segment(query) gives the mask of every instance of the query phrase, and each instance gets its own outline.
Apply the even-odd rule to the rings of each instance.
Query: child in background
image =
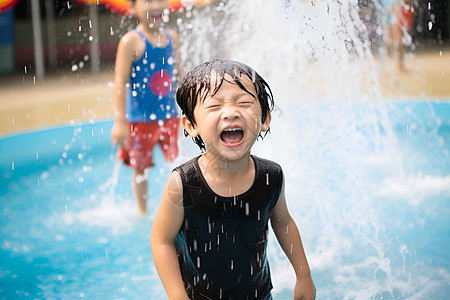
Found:
[[[119,144],[118,158],[122,160],[127,165],[134,169],[133,182],[133,191],[137,199],[139,210],[142,214],[146,214],[147,210],[146,202],[147,198],[147,179],[144,170],[153,166],[152,155],[153,149],[156,143],[160,145],[167,161],[173,161],[178,155],[177,139],[178,135],[179,119],[175,101],[176,77],[180,73],[179,67],[179,58],[177,54],[178,42],[178,37],[176,33],[163,27],[163,14],[168,8],[168,0],[127,0],[129,12],[138,19],[138,26],[123,36],[120,40],[116,54],[114,88],[114,110],[115,120],[112,130],[111,138],[113,144]]]
[[[167,293],[169,299],[272,299],[271,293],[272,285],[267,256],[268,228],[269,221],[280,244],[294,268],[297,279],[294,290],[294,299],[315,299],[315,290],[297,226],[288,212],[284,190],[284,177],[281,167],[276,163],[250,154],[252,146],[258,137],[269,130],[273,100],[270,88],[261,76],[245,64],[227,60],[214,60],[199,65],[184,77],[177,90],[177,102],[182,111],[181,122],[185,130],[199,147],[205,152],[176,168],[169,177],[153,225],[151,237],[151,249],[156,268]]]
[[[394,55],[397,61],[398,71],[407,71],[404,62],[405,50],[403,38],[412,28],[413,24],[413,17],[414,9],[411,0],[381,0],[382,5],[386,13],[386,19],[384,39],[392,55]]]

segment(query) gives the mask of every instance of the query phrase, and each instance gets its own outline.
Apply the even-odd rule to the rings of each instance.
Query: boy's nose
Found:
[[[223,108],[222,117],[224,119],[231,119],[238,118],[239,116],[239,110],[237,107],[233,106],[226,106]]]

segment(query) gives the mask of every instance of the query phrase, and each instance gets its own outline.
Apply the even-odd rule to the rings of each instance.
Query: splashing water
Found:
[[[357,0],[337,1],[318,1],[314,4],[309,1],[271,1],[265,0],[256,2],[248,1],[227,1],[217,6],[209,6],[202,10],[194,10],[186,23],[180,23],[183,61],[187,63],[188,69],[201,62],[216,57],[223,56],[245,62],[256,69],[271,85],[278,99],[302,100],[325,99],[359,100],[354,96],[378,96],[378,84],[374,73],[375,69],[374,62],[364,25],[358,14],[358,4]],[[366,91],[355,94],[355,90]]]
[[[205,8],[191,11],[185,23],[178,22],[182,44],[182,56],[189,69],[200,62],[216,57],[226,57],[244,62],[251,66],[267,80],[273,91],[276,105],[272,118],[272,133],[266,140],[255,145],[254,153],[274,160],[282,164],[286,177],[286,191],[289,208],[301,231],[320,299],[390,299],[402,297],[418,299],[433,286],[441,284],[410,273],[416,273],[418,266],[413,264],[407,265],[412,251],[405,243],[387,238],[386,214],[393,214],[384,209],[388,204],[386,194],[394,194],[396,187],[385,186],[395,178],[411,178],[416,183],[405,186],[424,185],[424,190],[431,191],[422,174],[407,174],[403,166],[409,163],[401,152],[390,119],[390,108],[381,101],[374,58],[371,52],[365,25],[359,18],[357,0],[336,1],[332,0],[312,1],[230,0]],[[282,289],[292,289],[296,277],[272,235],[269,247],[275,292],[283,294]],[[438,185],[438,192],[448,196],[445,185],[449,178],[437,177],[431,185]],[[448,271],[442,271],[437,282],[449,277]],[[412,208],[415,200],[406,200]]]
[[[102,198],[98,205],[93,208],[84,209],[76,214],[76,218],[83,223],[91,225],[105,226],[114,228],[115,231],[129,227],[133,224],[133,220],[137,217],[136,207],[133,199],[126,198],[116,192],[116,188],[118,185],[121,163],[120,161],[116,160],[114,164],[112,175],[107,180],[99,189],[102,195]]]

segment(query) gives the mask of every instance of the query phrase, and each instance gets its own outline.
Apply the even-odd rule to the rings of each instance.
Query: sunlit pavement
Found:
[[[49,75],[42,81],[35,81],[31,75],[23,76],[17,75],[9,77],[2,76],[0,82],[0,136],[6,136],[41,128],[83,121],[83,122],[109,118],[112,119],[113,113],[112,95],[113,91],[113,72],[109,70],[98,73],[72,73],[68,75]],[[376,59],[379,89],[382,97],[389,100],[402,101],[402,99],[414,100],[450,101],[450,47],[438,47],[434,50],[414,55],[407,55],[405,61],[406,71],[400,71],[392,58]]]

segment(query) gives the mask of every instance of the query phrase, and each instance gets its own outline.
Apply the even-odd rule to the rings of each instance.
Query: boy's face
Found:
[[[200,135],[205,144],[207,152],[218,154],[219,156],[229,160],[233,160],[238,159],[249,152],[256,139],[261,131],[267,131],[270,123],[270,112],[262,125],[261,122],[262,116],[261,111],[261,107],[256,95],[256,91],[251,79],[244,75],[241,76],[240,81],[243,85],[250,93],[243,90],[235,83],[230,75],[225,74],[225,78],[220,88],[215,95],[208,94],[203,101],[199,99],[194,110],[194,116],[196,124],[190,123],[184,115],[182,119],[182,123],[187,132],[193,137]],[[218,84],[220,79],[214,71],[211,74],[211,91]]]
[[[157,28],[161,25],[162,21],[162,16],[165,9],[168,9],[168,0],[135,0],[134,4],[131,5],[129,9],[132,14],[138,19],[140,23],[142,23],[150,28]]]

